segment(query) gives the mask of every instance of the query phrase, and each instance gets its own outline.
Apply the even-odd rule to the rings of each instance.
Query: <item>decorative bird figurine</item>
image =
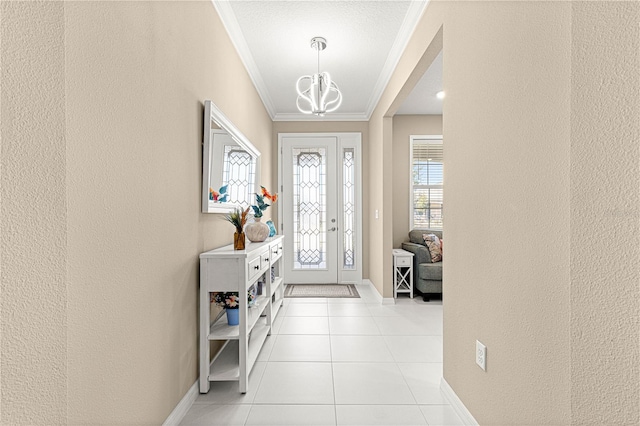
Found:
[[[223,185],[219,190],[219,192],[210,187],[209,190],[209,199],[218,202],[225,202],[228,200],[228,196],[227,191],[228,185]]]
[[[275,194],[270,194],[268,190],[265,187],[261,186],[261,188],[262,196],[266,198],[272,202],[273,203],[275,203],[277,200],[277,193]]]

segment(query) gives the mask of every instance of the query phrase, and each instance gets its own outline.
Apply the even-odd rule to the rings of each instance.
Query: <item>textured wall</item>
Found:
[[[640,2],[579,2],[572,5],[571,160],[571,301],[572,423],[576,425],[640,425],[640,84]]]
[[[443,134],[445,139],[447,212],[445,227],[448,260],[444,272],[444,373],[447,380],[481,425],[559,424],[570,423],[569,258],[569,148],[571,12],[570,2],[432,2],[411,40],[375,113],[390,113],[403,95],[405,83],[414,79],[413,70],[423,66],[422,60],[433,53],[427,48],[432,39],[437,45],[438,31],[442,28],[444,55],[444,87],[447,92],[443,116]],[[476,338],[488,346],[488,369],[485,373],[473,363]],[[400,219],[385,217],[384,226],[389,228]],[[382,146],[392,146],[394,140],[384,138]],[[371,134],[372,159],[377,142]]]
[[[277,149],[278,133],[311,133],[334,132],[358,132],[362,133],[362,151],[363,209],[363,278],[369,278],[369,234],[368,230],[370,217],[369,212],[369,189],[368,136],[368,122],[311,122],[298,121],[292,122],[277,121],[273,123],[273,146],[272,151],[274,160],[272,181],[276,184],[277,180],[277,166],[278,156]]]
[[[2,2],[2,96],[2,156],[0,181],[2,185],[2,261],[1,424],[161,424],[197,378],[198,253],[231,242],[233,229],[217,215],[200,214],[200,202],[203,99],[212,99],[262,151],[262,185],[272,185],[271,122],[210,1],[189,2]]]
[[[0,136],[2,142],[0,167],[1,203],[0,225],[1,233],[0,261],[2,266],[0,278],[0,424],[62,424],[66,422],[67,382],[67,365],[66,342],[67,337],[66,242],[67,235],[65,190],[64,37],[64,10],[61,2],[0,2],[0,51],[1,65],[0,86],[1,119]]]
[[[409,163],[410,157],[410,135],[442,135],[442,115],[395,115],[393,119],[393,206],[393,247],[398,249],[403,241],[408,241],[408,233],[410,229],[410,207],[411,199],[410,174],[411,168]]]
[[[67,93],[69,240],[69,421],[76,424],[99,423],[162,423],[197,378],[198,253],[232,242],[233,227],[216,215],[200,214],[203,101],[211,98],[262,152],[262,185],[271,186],[271,122],[211,3],[205,2],[73,2],[66,4],[66,84]]]
[[[565,2],[497,2],[454,5],[444,25],[444,83],[447,94],[443,116],[446,145],[447,218],[444,227],[447,235],[448,259],[445,269],[444,375],[447,380],[481,424],[520,425],[564,425],[570,422],[569,291],[569,172],[571,5]],[[474,364],[474,356],[476,338],[488,347],[486,373]]]
[[[638,2],[432,2],[420,23],[382,99],[377,114],[403,96],[402,81],[410,81],[420,56],[442,25],[444,37],[444,85],[448,95],[444,102],[443,131],[446,144],[447,219],[448,261],[445,267],[444,376],[481,425],[639,424],[640,420],[640,348],[639,181],[640,19]],[[474,365],[474,343],[477,338],[488,346],[487,373]],[[371,137],[371,169],[390,140],[378,141],[383,131]],[[383,226],[392,226],[387,217]]]

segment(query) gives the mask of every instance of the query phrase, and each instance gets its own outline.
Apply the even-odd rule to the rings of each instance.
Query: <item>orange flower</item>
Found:
[[[262,195],[273,203],[275,203],[277,199],[277,193],[275,194],[271,194],[265,187],[261,186],[261,191]]]
[[[210,199],[217,201],[220,194],[211,188],[209,188],[210,194]]]

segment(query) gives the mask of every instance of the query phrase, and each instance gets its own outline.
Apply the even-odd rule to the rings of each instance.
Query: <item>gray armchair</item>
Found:
[[[430,294],[438,293],[442,294],[442,261],[434,263],[431,262],[431,257],[422,236],[424,234],[435,234],[438,238],[442,238],[442,231],[426,229],[413,229],[409,234],[410,241],[402,243],[402,249],[414,253],[413,261],[414,279],[414,288],[423,294],[423,300],[428,301]]]

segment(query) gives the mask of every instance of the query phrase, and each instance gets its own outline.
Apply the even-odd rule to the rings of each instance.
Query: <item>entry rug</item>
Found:
[[[287,284],[284,294],[284,297],[289,298],[303,298],[307,297],[312,298],[361,298],[354,284]]]

